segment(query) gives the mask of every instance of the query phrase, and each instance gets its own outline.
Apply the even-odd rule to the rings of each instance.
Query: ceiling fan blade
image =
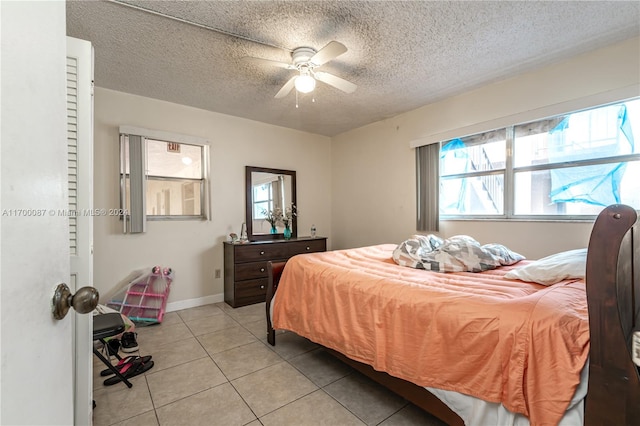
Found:
[[[290,79],[285,84],[274,97],[277,99],[284,97],[289,94],[292,89],[293,89],[297,76],[298,75],[294,76]]]
[[[261,58],[251,57],[244,57],[241,59],[258,64],[273,66],[286,69],[296,69],[292,64],[276,61]]]
[[[316,79],[332,86],[344,92],[349,93],[353,93],[357,89],[357,85],[334,75],[324,72],[315,72],[314,74]]]
[[[311,57],[309,61],[318,66],[323,64],[333,59],[346,52],[347,48],[343,44],[336,41],[332,41],[329,43],[315,54],[315,55]]]

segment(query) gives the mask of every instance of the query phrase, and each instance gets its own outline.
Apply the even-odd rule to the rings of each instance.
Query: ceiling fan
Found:
[[[286,96],[295,87],[297,91],[304,93],[308,93],[315,90],[316,80],[323,82],[340,90],[347,93],[353,93],[358,86],[332,74],[315,70],[320,66],[346,52],[347,48],[343,44],[336,41],[332,41],[318,51],[309,47],[299,47],[293,50],[292,55],[292,63],[288,63],[253,57],[245,57],[247,59],[255,62],[292,70],[299,72],[288,80],[275,96],[275,98],[281,98]]]

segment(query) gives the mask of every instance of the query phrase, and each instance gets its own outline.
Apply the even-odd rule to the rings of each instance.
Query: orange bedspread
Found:
[[[420,385],[455,391],[502,404],[511,411],[527,415],[533,425],[557,424],[565,412],[579,382],[580,374],[588,356],[589,346],[588,315],[584,281],[566,281],[549,287],[501,278],[512,266],[479,273],[438,273],[397,266],[390,257],[395,245],[385,245],[302,255],[291,258],[284,269],[273,307],[273,328],[290,330],[324,346],[334,349],[355,360],[371,365],[376,369]]]

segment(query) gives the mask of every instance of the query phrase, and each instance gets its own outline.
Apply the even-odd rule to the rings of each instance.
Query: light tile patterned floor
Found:
[[[266,343],[265,303],[234,309],[223,303],[218,303],[166,314],[162,324],[138,328],[139,355],[153,355],[154,367],[145,374],[132,378],[133,387],[129,389],[122,383],[110,386],[103,386],[104,378],[98,374],[105,366],[94,356],[94,398],[96,402],[93,419],[94,426],[113,425],[159,426],[180,425],[248,425],[252,426],[321,425],[426,425],[441,426],[441,422],[342,363],[308,340],[291,333],[279,333],[275,348]]]

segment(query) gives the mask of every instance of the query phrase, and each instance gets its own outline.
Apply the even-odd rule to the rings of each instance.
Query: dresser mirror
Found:
[[[275,169],[260,167],[246,166],[246,218],[247,236],[250,241],[257,241],[279,239],[284,239],[284,225],[279,223],[276,228],[277,233],[271,233],[271,225],[265,218],[264,211],[272,211],[277,208],[284,210],[296,205],[296,171]],[[293,216],[291,223],[291,233],[293,238],[297,237],[297,217]]]

